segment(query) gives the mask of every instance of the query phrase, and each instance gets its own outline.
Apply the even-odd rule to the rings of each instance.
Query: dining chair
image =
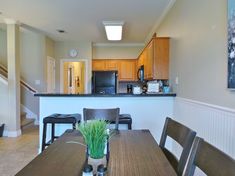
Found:
[[[84,108],[83,111],[83,115],[84,121],[95,119],[100,119],[105,120],[109,122],[115,122],[115,129],[118,130],[119,124],[119,116],[120,108],[104,109],[94,109]]]
[[[196,132],[187,127],[180,123],[171,119],[172,118],[167,117],[165,123],[162,134],[159,146],[160,146],[166,157],[169,161],[170,163],[177,173],[177,175],[182,175],[185,167],[190,150],[194,139],[196,135]],[[180,144],[183,149],[180,157],[178,161],[177,157],[165,147],[166,140],[168,136],[175,140],[176,142]]]
[[[193,176],[195,171],[195,168],[198,167],[207,175],[218,176],[230,176],[235,175],[235,160],[226,154],[207,142],[203,139],[199,137],[196,137],[193,144],[192,150],[190,154],[189,160],[186,167],[184,174],[184,176]]]

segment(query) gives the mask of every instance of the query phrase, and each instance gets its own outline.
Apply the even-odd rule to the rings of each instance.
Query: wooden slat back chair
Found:
[[[193,145],[191,153],[185,171],[184,176],[193,176],[195,171],[196,166],[200,168],[203,172],[209,176],[235,176],[235,160],[224,153],[218,149],[202,139],[203,138],[196,137],[194,142]]]
[[[159,146],[160,146],[164,153],[167,158],[177,173],[178,175],[182,175],[183,173],[184,168],[186,164],[189,153],[194,139],[196,135],[196,132],[187,127],[180,123],[175,121],[168,117],[167,116],[165,123],[162,134]],[[180,157],[179,160],[175,157],[175,155],[165,148],[165,143],[168,135],[170,137],[173,139],[178,143],[180,144],[183,149]]]
[[[93,109],[85,108],[84,107],[83,112],[84,121],[95,119],[99,119],[106,120],[110,122],[115,122],[115,129],[118,130],[119,124],[119,116],[120,108],[106,109]]]

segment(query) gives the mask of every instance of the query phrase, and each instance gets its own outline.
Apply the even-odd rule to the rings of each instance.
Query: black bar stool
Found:
[[[132,119],[130,114],[120,114],[119,117],[119,124],[127,124],[128,126],[128,130],[131,130],[132,128]],[[112,121],[111,124],[115,124],[115,121]]]
[[[131,130],[132,128],[132,119],[130,114],[120,114],[119,119],[119,124],[127,124],[128,125],[128,129]]]
[[[81,115],[79,114],[53,114],[49,116],[48,116],[43,119],[43,128],[42,145],[42,151],[44,151],[45,147],[48,146],[53,143],[55,139],[59,137],[60,136],[55,136],[55,124],[72,124],[73,127],[71,128],[76,129],[76,123],[80,123],[81,119]],[[47,124],[51,124],[51,139],[47,142],[46,142]]]

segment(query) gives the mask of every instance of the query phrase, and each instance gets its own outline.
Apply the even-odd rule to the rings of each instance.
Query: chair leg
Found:
[[[43,130],[42,143],[42,147],[41,151],[43,152],[45,148],[46,140],[47,124],[45,122],[43,125]]]
[[[51,125],[52,129],[51,130],[51,143],[53,143],[55,138],[55,124],[53,122]]]

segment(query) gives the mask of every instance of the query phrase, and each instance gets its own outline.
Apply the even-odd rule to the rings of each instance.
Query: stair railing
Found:
[[[37,90],[32,87],[23,80],[22,79],[21,77],[20,82],[21,87],[22,86],[33,94],[37,93]],[[1,77],[5,78],[7,80],[8,71],[7,68],[0,64],[0,71]]]

